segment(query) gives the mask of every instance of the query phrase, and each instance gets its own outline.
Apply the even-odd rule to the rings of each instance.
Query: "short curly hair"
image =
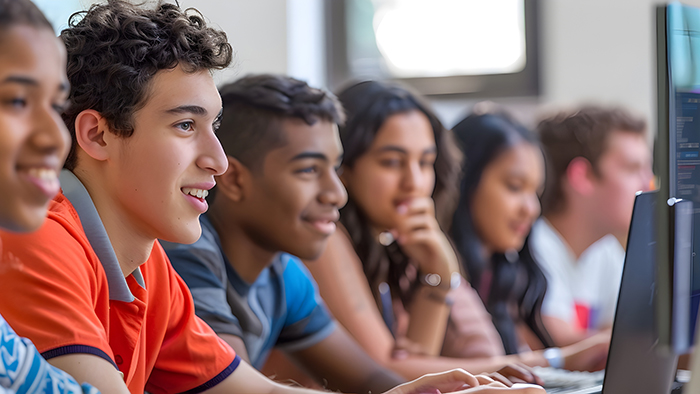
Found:
[[[76,13],[70,17],[69,28],[62,31],[60,37],[66,45],[68,58],[67,73],[71,85],[70,104],[63,116],[73,139],[71,151],[64,166],[70,170],[76,167],[76,150],[75,121],[79,113],[87,109],[93,109],[99,112],[107,121],[111,131],[120,137],[130,137],[133,132],[133,114],[146,104],[150,83],[158,71],[182,66],[186,72],[193,72],[226,68],[232,62],[233,50],[224,32],[207,26],[201,13],[193,9],[181,10],[178,5],[160,2],[151,10],[120,0],[110,0],[105,4],[93,5],[89,10]]]
[[[283,120],[293,118],[300,119],[310,126],[321,120],[342,125],[345,119],[343,108],[337,98],[331,93],[324,90],[310,87],[306,82],[282,75],[262,74],[258,75],[249,75],[220,88],[223,104],[221,125],[217,133],[226,154],[237,159],[249,168],[255,170],[259,169],[268,151],[286,145],[285,135],[281,132],[280,124]]]

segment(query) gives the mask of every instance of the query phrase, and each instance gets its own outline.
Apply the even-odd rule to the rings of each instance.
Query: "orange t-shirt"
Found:
[[[131,393],[143,393],[144,389],[152,393],[199,392],[212,387],[234,371],[240,361],[234,351],[213,332],[205,323],[195,316],[193,300],[187,286],[172,268],[160,244],[156,241],[149,259],[125,281],[116,261],[109,263],[101,262],[87,237],[75,208],[62,193],[50,203],[48,218],[39,231],[29,234],[0,233],[0,286],[2,297],[0,312],[20,336],[29,337],[46,358],[75,353],[89,353],[106,359],[121,371]],[[111,245],[105,233],[101,243],[111,251]]]

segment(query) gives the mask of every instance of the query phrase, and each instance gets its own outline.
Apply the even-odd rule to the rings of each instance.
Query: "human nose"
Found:
[[[52,107],[40,107],[33,117],[34,125],[34,131],[32,135],[32,142],[34,146],[46,154],[50,154],[54,153],[63,159],[67,156],[71,141],[70,135],[65,124],[58,113]]]
[[[403,176],[402,183],[404,190],[408,191],[412,191],[418,189],[422,187],[426,177],[421,168],[420,163],[416,162],[409,162],[405,168]]]
[[[541,205],[539,199],[537,195],[533,193],[534,194],[528,194],[524,196],[522,204],[523,211],[527,217],[533,219],[537,218],[540,214],[541,210]]]
[[[213,132],[205,133],[204,135],[201,147],[201,152],[197,160],[197,166],[215,175],[221,175],[228,169],[228,160],[219,140]]]
[[[341,208],[347,203],[347,191],[339,178],[335,170],[331,170],[325,178],[321,192],[319,195],[319,201],[323,204],[329,204]]]

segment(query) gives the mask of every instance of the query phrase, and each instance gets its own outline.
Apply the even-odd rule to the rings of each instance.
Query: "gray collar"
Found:
[[[59,177],[63,193],[76,210],[88,240],[100,261],[106,273],[108,284],[110,300],[116,300],[126,302],[131,302],[135,299],[130,290],[124,277],[111,243],[98,213],[88,192],[78,178],[71,171],[63,169]],[[132,274],[141,287],[145,287],[139,267]]]

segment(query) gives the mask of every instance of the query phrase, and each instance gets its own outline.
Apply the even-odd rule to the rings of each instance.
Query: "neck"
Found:
[[[558,213],[545,215],[545,217],[560,235],[578,260],[582,253],[595,242],[607,234],[601,233],[595,229],[595,223],[591,223],[591,218],[595,216],[584,213],[586,212],[569,209]]]
[[[142,231],[127,220],[128,216],[119,210],[119,203],[113,200],[107,188],[99,184],[98,177],[91,177],[88,172],[75,169],[74,173],[88,191],[103,224],[124,276],[128,276],[148,259],[151,253],[155,238],[148,236]]]
[[[222,208],[215,200],[209,210],[210,214],[206,216],[211,222],[219,237],[224,253],[232,267],[242,279],[248,283],[254,283],[262,271],[272,263],[277,251],[271,251],[261,246],[252,239],[241,227],[236,224],[236,220],[231,220],[232,217],[230,212],[223,212],[228,208]],[[223,218],[229,218],[227,221]]]

